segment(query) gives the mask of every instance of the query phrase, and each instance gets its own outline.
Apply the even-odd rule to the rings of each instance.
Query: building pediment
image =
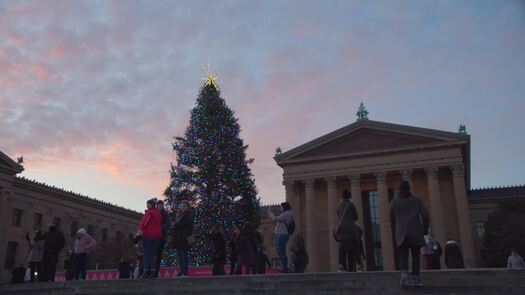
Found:
[[[13,175],[20,173],[25,169],[19,164],[13,160],[8,156],[2,152],[0,150],[0,173],[8,174]]]
[[[279,165],[289,162],[298,162],[362,154],[366,154],[396,150],[411,149],[415,147],[433,147],[454,144],[467,144],[469,140],[469,136],[463,133],[458,133],[393,124],[367,120],[361,120],[321,137],[304,144],[280,155],[276,155],[275,159]]]

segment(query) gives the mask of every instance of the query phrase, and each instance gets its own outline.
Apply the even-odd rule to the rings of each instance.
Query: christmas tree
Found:
[[[191,112],[191,119],[183,137],[176,137],[172,147],[178,157],[176,163],[172,163],[171,172],[171,182],[165,192],[170,207],[174,208],[183,200],[189,201],[192,205],[195,216],[194,227],[195,242],[192,248],[193,264],[200,265],[210,264],[213,247],[207,236],[214,224],[221,224],[225,230],[226,237],[230,238],[234,227],[238,227],[247,222],[258,224],[259,220],[259,201],[257,197],[257,192],[250,166],[254,159],[247,159],[246,152],[248,147],[240,137],[240,127],[232,111],[221,97],[216,75],[210,72],[200,91],[195,106]],[[168,253],[167,258],[174,257]]]

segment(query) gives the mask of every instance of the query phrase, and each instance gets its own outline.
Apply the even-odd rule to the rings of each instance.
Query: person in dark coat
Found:
[[[308,264],[308,255],[306,251],[305,242],[303,235],[299,232],[295,237],[290,248],[293,267],[293,273],[303,273],[305,269]]]
[[[446,247],[445,245],[444,254],[444,259],[446,267],[450,269],[464,268],[464,262],[462,253],[461,248],[455,240],[452,239],[448,239]]]
[[[391,202],[390,209],[390,217],[391,223],[394,229],[396,241],[398,249],[399,263],[399,268],[401,272],[401,285],[404,287],[410,285],[419,286],[423,285],[419,277],[420,269],[420,249],[426,245],[424,235],[428,235],[429,221],[429,217],[428,212],[422,200],[418,197],[413,195],[408,181],[401,181],[399,189],[401,194]],[[408,274],[408,259],[409,251],[411,252],[412,262],[412,275],[411,280]]]
[[[336,239],[339,243],[339,264],[340,270],[353,272],[356,271],[356,267],[358,248],[358,235],[355,222],[358,220],[358,214],[355,206],[351,199],[351,194],[346,189],[343,193],[343,198],[336,212],[338,220],[334,232]]]
[[[168,212],[165,210],[164,205],[164,201],[158,199],[157,204],[157,209],[160,211],[162,218],[161,228],[162,232],[162,237],[160,240],[157,251],[156,272],[156,274],[157,278],[160,270],[161,264],[161,263],[165,246],[167,241],[168,235],[168,231],[171,225],[170,218]]]
[[[236,250],[236,240],[239,234],[240,234],[240,230],[238,228],[234,228],[234,232],[231,238],[228,242],[228,246],[230,251],[230,268],[229,275],[234,275],[235,273],[236,264],[238,256],[238,254]]]
[[[245,274],[255,274],[256,256],[255,250],[257,243],[255,232],[251,223],[247,222],[242,228],[236,240],[236,251],[238,254],[238,264],[235,273],[238,275],[242,274],[242,267],[245,267]]]
[[[267,255],[264,252],[264,246],[260,245],[259,245],[257,250],[256,265],[256,274],[265,274],[266,272],[266,266],[268,266],[268,268],[271,268],[271,264],[269,259]]]
[[[209,235],[209,237],[212,242],[214,246],[214,254],[212,260],[213,265],[212,270],[212,275],[216,276],[217,275],[225,275],[224,266],[226,259],[226,245],[223,232],[222,225],[216,224],[213,228]]]
[[[56,267],[58,260],[58,256],[60,251],[64,248],[65,244],[65,239],[63,234],[53,223],[49,225],[49,230],[41,237],[44,241],[43,253],[42,262],[42,272],[39,278],[39,282],[44,282],[55,281]]]
[[[127,259],[123,257],[120,261],[118,267],[119,275],[119,279],[128,279],[130,278],[130,274],[132,270],[132,268],[131,264]]]
[[[173,247],[177,250],[178,256],[178,262],[180,266],[180,270],[177,276],[188,276],[189,264],[189,251],[193,242],[193,229],[194,217],[190,210],[189,202],[183,201],[179,207],[179,212],[178,217],[175,222],[173,226],[174,233],[173,236]]]
[[[63,262],[64,264],[64,273],[65,279],[66,281],[70,281],[73,280],[74,276],[74,266],[73,268],[74,260],[74,254],[72,249],[68,250],[68,255],[66,259],[65,258]]]

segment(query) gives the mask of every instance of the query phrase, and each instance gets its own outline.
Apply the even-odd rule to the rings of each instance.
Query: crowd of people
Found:
[[[399,188],[399,196],[390,203],[390,218],[397,247],[398,260],[402,286],[423,286],[419,277],[422,257],[425,269],[440,269],[442,254],[447,268],[463,268],[464,264],[461,248],[455,240],[449,238],[444,249],[429,233],[429,215],[423,201],[418,197],[412,194],[409,182],[401,181]],[[126,258],[122,258],[118,265],[119,279],[136,278],[145,279],[158,277],[163,253],[167,242],[171,240],[172,245],[176,252],[179,269],[177,276],[188,276],[190,261],[190,250],[195,240],[193,228],[194,218],[189,201],[180,202],[172,220],[166,209],[163,201],[154,198],[147,201],[147,208],[142,218],[136,234],[132,240],[135,246],[138,260],[134,268]],[[262,233],[251,223],[247,222],[227,236],[220,222],[212,227],[207,235],[213,246],[212,267],[212,275],[226,275],[225,264],[229,260],[229,275],[254,274],[265,274],[267,266],[271,268],[271,264],[264,250]],[[32,238],[27,233],[26,237],[30,250],[26,268],[22,266],[15,268],[12,273],[12,283],[28,281],[46,282],[55,280],[56,268],[60,251],[65,247],[64,235],[53,223],[46,233],[36,230]],[[341,201],[335,213],[337,217],[336,225],[333,230],[333,237],[338,243],[338,271],[344,272],[364,271],[365,251],[362,240],[363,230],[356,224],[360,217],[352,200],[351,193],[345,190]],[[309,258],[302,233],[296,233],[294,216],[290,203],[283,202],[278,214],[269,209],[267,215],[275,224],[273,244],[279,257],[282,273],[302,273],[307,269]],[[88,266],[88,255],[96,249],[97,243],[84,228],[79,228],[68,257],[64,262],[66,280],[85,280]],[[507,263],[509,268],[525,268],[524,260],[513,249]],[[295,233],[294,239],[289,247],[287,245],[290,238]],[[407,264],[411,255],[411,274]],[[291,261],[288,260],[287,249],[291,252]],[[172,237],[168,239],[169,229],[172,229]]]

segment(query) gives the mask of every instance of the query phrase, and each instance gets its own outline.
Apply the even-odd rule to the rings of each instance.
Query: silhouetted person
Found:
[[[512,248],[514,249],[511,249],[511,255],[508,257],[507,266],[510,269],[523,269],[525,268],[525,264],[522,258],[518,253],[516,249]]]
[[[160,270],[161,264],[161,263],[165,246],[168,238],[168,231],[171,225],[170,217],[167,211],[165,210],[164,205],[164,201],[158,199],[157,204],[157,208],[160,212],[162,217],[161,229],[162,233],[162,237],[160,240],[157,251],[156,272],[156,276],[157,278]]]
[[[274,244],[276,247],[277,252],[281,261],[282,268],[282,272],[284,273],[288,272],[288,260],[286,252],[286,245],[289,239],[289,237],[293,232],[295,225],[294,218],[291,206],[289,202],[282,202],[281,205],[281,213],[277,216],[269,209],[267,213],[270,218],[272,222],[276,223],[274,234]]]
[[[429,221],[429,217],[428,212],[422,200],[418,197],[412,194],[409,182],[405,181],[401,181],[399,189],[401,194],[391,202],[390,209],[390,219],[394,229],[398,250],[399,262],[399,266],[401,273],[401,286],[407,286],[411,284],[414,286],[421,286],[423,285],[419,277],[420,271],[420,249],[426,245],[424,235],[428,235]],[[411,252],[412,262],[412,277],[410,278],[408,274],[408,258],[409,252]]]
[[[292,251],[291,260],[292,258],[293,272],[296,273],[303,273],[305,269],[308,264],[308,256],[305,245],[305,241],[302,234],[298,233],[295,237],[290,248],[291,253]]]
[[[178,276],[188,276],[189,266],[189,251],[194,241],[193,230],[193,222],[194,216],[190,209],[189,202],[185,201],[180,204],[179,209],[179,213],[177,219],[174,223],[173,228],[174,232],[173,239],[173,243],[174,247],[177,251],[178,257],[178,261],[180,269]]]
[[[355,222],[358,220],[358,214],[355,206],[351,199],[351,194],[346,189],[343,193],[343,198],[337,209],[338,222],[335,231],[336,240],[339,242],[339,264],[340,270],[352,272],[356,270],[357,255],[358,249],[358,235]]]
[[[225,275],[224,266],[226,259],[227,254],[226,253],[226,244],[222,227],[217,223],[213,228],[209,235],[209,237],[212,242],[214,246],[214,252],[212,260],[213,265],[212,270],[212,275],[216,276],[217,275]]]
[[[13,268],[11,272],[11,284],[19,284],[24,283],[24,281],[26,270],[23,265],[20,265],[20,266]]]
[[[228,246],[230,250],[230,266],[229,275],[234,275],[238,256],[238,254],[236,250],[236,241],[238,234],[239,236],[240,231],[237,227],[233,230],[234,232],[231,238],[228,242]]]
[[[263,246],[259,246],[257,251],[256,264],[256,274],[265,274],[266,272],[266,266],[268,266],[268,268],[271,268],[271,264],[269,259],[267,255],[264,252],[264,248]]]
[[[44,245],[43,249],[42,268],[42,273],[39,277],[39,281],[42,282],[55,281],[56,267],[58,260],[58,256],[60,251],[64,248],[65,244],[65,239],[63,234],[53,223],[50,224],[48,232],[43,235]]]
[[[119,275],[119,279],[128,279],[130,278],[130,274],[132,270],[132,268],[131,264],[127,259],[123,257],[120,261],[118,267]]]
[[[245,267],[245,274],[255,274],[256,256],[255,250],[257,243],[255,233],[252,224],[248,222],[244,224],[239,234],[236,239],[236,249],[238,256],[238,265],[237,263],[235,274],[239,275],[242,274],[242,267]]]

